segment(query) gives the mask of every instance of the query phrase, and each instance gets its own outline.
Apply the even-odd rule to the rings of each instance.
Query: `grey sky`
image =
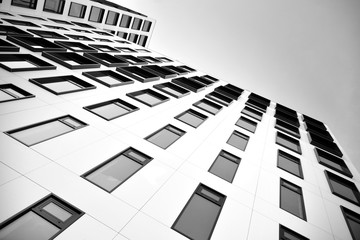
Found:
[[[360,0],[304,0],[300,1],[290,0],[226,0],[222,1],[200,0],[118,0],[117,3],[143,13],[157,20],[156,26],[150,44],[150,48],[223,80],[237,85],[320,120],[326,123],[359,171],[360,169],[360,127],[358,123],[360,114],[359,98],[360,94]]]

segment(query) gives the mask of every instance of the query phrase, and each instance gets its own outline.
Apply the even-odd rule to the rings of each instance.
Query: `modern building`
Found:
[[[250,91],[223,81],[220,76],[210,76],[174,59],[147,48],[155,24],[154,20],[134,11],[106,1],[54,0],[0,0],[0,239],[100,239],[104,240],[145,239],[269,239],[360,240],[360,176],[327,126],[322,122]]]

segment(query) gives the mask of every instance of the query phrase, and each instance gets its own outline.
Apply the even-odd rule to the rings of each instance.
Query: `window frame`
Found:
[[[119,27],[125,28],[129,28],[132,20],[132,17],[128,15],[122,14],[119,24]]]
[[[9,83],[10,84],[0,84],[0,91],[4,92],[9,95],[13,97],[7,100],[0,100],[0,104],[1,103],[18,100],[30,98],[32,98],[36,96],[28,92],[13,84]],[[9,89],[9,88],[17,92],[24,96],[22,97],[18,97],[12,93],[5,90],[5,89]]]
[[[303,193],[302,188],[282,178],[280,178],[280,192],[279,203],[279,207],[283,210],[305,221],[307,221],[305,206]],[[287,209],[282,208],[282,196],[281,198],[282,192],[282,187],[283,187],[298,194],[301,197],[299,198],[301,201],[301,209],[297,209],[302,212],[303,217],[299,216]],[[292,189],[283,185],[284,183],[291,186],[292,188]],[[294,189],[296,188],[297,190]]]
[[[196,93],[201,91],[205,89],[206,87],[206,86],[194,80],[189,79],[184,77],[178,77],[180,78],[175,78],[170,81],[180,86],[189,90]]]
[[[208,119],[208,116],[205,115],[190,108],[190,109],[187,110],[181,113],[174,117],[176,119],[196,129],[197,128],[202,124]],[[186,114],[189,114],[194,116],[201,120],[202,120],[201,123],[196,126],[193,125],[179,118]]]
[[[37,37],[17,36],[7,36],[7,39],[15,43],[32,51],[32,52],[53,51],[66,51],[66,49],[61,46],[57,45],[57,44],[47,40],[45,38]]]
[[[182,136],[187,133],[185,131],[170,124],[167,124],[167,125],[163,127],[152,133],[146,137],[144,139],[153,144],[163,149],[167,149],[168,148],[182,137]],[[149,139],[158,134],[164,130],[165,130],[169,131],[178,136],[178,138],[177,138],[165,147],[160,146],[149,140]],[[171,130],[172,128],[173,130],[173,131]]]
[[[117,73],[117,72],[109,70],[102,70],[100,71],[94,71],[86,72],[82,72],[82,76],[83,75],[91,79],[108,87],[115,87],[129,84],[133,84],[134,82],[133,80],[123,75]],[[98,78],[101,77],[106,77],[104,76],[109,76],[120,82],[115,84],[110,84]]]
[[[120,15],[119,13],[114,11],[108,10],[108,12],[107,16],[105,20],[105,24],[107,25],[116,26],[119,20]],[[109,18],[110,14],[114,14],[114,18],[111,24],[109,21],[110,21]]]
[[[250,139],[250,137],[245,134],[242,133],[238,131],[234,130],[228,139],[226,143],[242,151],[245,151]],[[230,140],[234,135],[240,138],[241,138],[246,141],[245,145],[244,145],[243,149],[228,142],[230,141]]]
[[[277,131],[276,134],[275,140],[276,144],[294,152],[300,155],[302,154],[302,151],[300,141],[289,136],[281,132]],[[292,143],[298,146],[296,150],[291,148],[280,142],[278,142],[278,138],[282,138],[282,139]]]
[[[230,98],[218,92],[214,91],[205,95],[205,97],[210,99],[218,103],[227,107],[231,105],[233,103],[233,99]]]
[[[279,225],[279,240],[292,240],[288,238],[284,235],[286,231],[291,234],[297,238],[297,240],[310,240],[310,239],[305,237],[294,231],[280,224]]]
[[[234,179],[240,164],[241,160],[241,158],[236,156],[235,155],[228,152],[224,150],[221,150],[208,170],[208,172],[209,172],[222,179],[230,183],[232,183]],[[234,173],[230,180],[224,178],[224,177],[217,174],[211,171],[219,157],[222,157],[229,161],[230,161],[236,164],[236,168],[234,169]],[[231,155],[228,157],[226,156]]]
[[[160,77],[144,69],[140,68],[136,66],[128,66],[126,67],[117,67],[116,70],[117,71],[127,76],[140,82],[145,83],[158,80],[160,79]]]
[[[70,69],[79,69],[96,68],[100,68],[101,64],[98,63],[92,60],[74,52],[42,52],[42,56],[43,56],[57,63]],[[79,64],[74,65],[67,63],[68,60],[78,63]]]
[[[215,115],[219,113],[223,108],[224,107],[211,101],[205,98],[203,99],[202,99],[192,104],[194,106],[204,111],[213,115]],[[216,112],[212,112],[209,110],[200,106],[201,105],[198,105],[202,103],[205,104],[217,109],[217,111]]]
[[[235,124],[235,125],[252,133],[255,133],[257,128],[257,122],[250,119],[246,117],[241,115],[240,117]],[[238,122],[240,121],[247,122],[247,123],[252,125],[254,126],[254,130],[253,131],[245,126],[243,126]]]
[[[134,92],[126,93],[126,97],[127,96],[146,105],[150,107],[153,107],[166,102],[170,100],[170,98],[157,92],[153,90],[148,88],[148,89],[139,90]],[[137,97],[138,96],[143,94],[146,94],[156,98],[160,101],[154,104],[149,103]]]
[[[355,234],[352,228],[350,223],[349,222],[349,218],[353,221],[359,223],[360,225],[360,215],[357,213],[341,205],[340,204],[340,208],[342,212],[344,218],[347,226],[351,235],[353,239],[357,239],[356,238]]]
[[[78,18],[84,18],[86,13],[87,7],[86,5],[75,2],[71,2],[69,7],[68,16]],[[75,15],[76,14],[70,15],[72,14],[71,11],[72,7],[76,6],[74,5],[78,5],[80,8],[79,12]]]
[[[353,178],[353,176],[350,170],[347,166],[344,160],[334,155],[330,154],[323,150],[319,149],[315,147],[314,150],[316,156],[319,163],[324,166],[329,168],[350,178]],[[333,162],[334,164],[338,164],[338,165],[342,170],[339,169],[321,160],[323,159],[320,158],[324,158],[326,159],[330,162]]]
[[[20,47],[17,46],[8,41],[4,40],[5,39],[0,39],[0,53],[5,52],[18,52],[20,51]],[[10,36],[7,36],[7,40],[8,38]]]
[[[166,82],[164,83],[153,85],[154,88],[171,96],[177,98],[181,98],[190,94],[190,91],[177,85],[170,82]],[[166,88],[169,88],[180,94],[178,95],[177,95],[171,92],[166,90]]]
[[[63,14],[64,10],[65,2],[67,1],[63,0],[58,0],[58,5],[57,10],[46,9],[46,2],[50,0],[45,0],[44,2],[43,11],[45,12],[49,12],[57,14]]]
[[[16,3],[13,3],[17,0],[12,0],[11,2],[11,6],[21,7],[23,8],[36,9],[37,7],[37,0],[29,0],[29,2],[27,4],[28,6]]]
[[[10,72],[30,71],[47,70],[53,70],[57,68],[57,67],[37,57],[30,54],[0,54],[0,67]],[[22,62],[24,61],[28,62],[33,65],[35,66],[33,67],[13,68],[9,66],[3,64],[2,62]]]
[[[259,111],[248,106],[246,106],[242,109],[241,113],[254,119],[260,121],[262,121],[263,113]],[[254,115],[249,115],[252,113]]]
[[[301,161],[300,159],[294,156],[279,149],[278,151],[277,160],[277,167],[289,173],[302,179],[304,179],[303,172],[302,168]],[[297,173],[292,172],[284,167],[280,165],[280,156],[281,154],[283,158],[294,163],[298,165],[298,167],[299,175],[295,174]]]
[[[300,132],[298,128],[293,125],[290,124],[279,119],[275,119],[275,128],[288,134],[299,139],[301,139]]]
[[[93,6],[91,6],[90,13],[88,19],[89,22],[102,23],[103,17],[104,19],[105,9],[99,7]],[[93,20],[91,19],[92,17],[93,10],[96,10],[94,9],[99,9],[99,13],[97,17],[96,16],[97,20]]]

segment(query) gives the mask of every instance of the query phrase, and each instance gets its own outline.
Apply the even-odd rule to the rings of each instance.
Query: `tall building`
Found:
[[[0,239],[100,239],[104,240],[143,239],[284,239],[341,240],[360,239],[360,176],[327,126],[322,122],[255,93],[206,74],[172,58],[146,48],[156,22],[142,14],[107,1],[49,0],[0,0],[0,224]]]

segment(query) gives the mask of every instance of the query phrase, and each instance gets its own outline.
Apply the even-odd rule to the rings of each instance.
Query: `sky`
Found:
[[[360,172],[360,127],[359,123],[360,117],[360,0],[304,0],[300,1],[290,0],[226,0],[219,1],[211,0],[114,0],[116,3],[142,13],[156,20],[156,24],[150,43],[149,48],[215,77],[261,95],[309,116],[324,122],[330,129],[344,151]]]

